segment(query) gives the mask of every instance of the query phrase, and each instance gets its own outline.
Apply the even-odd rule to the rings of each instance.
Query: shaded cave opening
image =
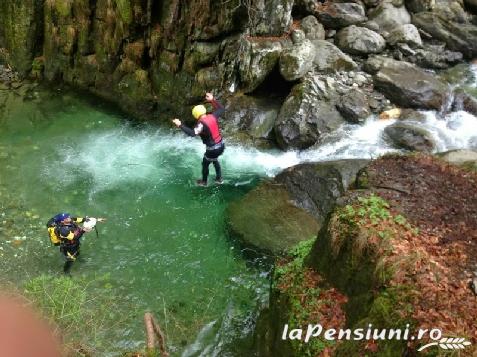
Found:
[[[291,91],[293,87],[297,82],[286,81],[280,73],[279,66],[278,63],[270,73],[260,85],[253,91],[248,94],[255,97],[277,100],[278,101],[284,101]]]

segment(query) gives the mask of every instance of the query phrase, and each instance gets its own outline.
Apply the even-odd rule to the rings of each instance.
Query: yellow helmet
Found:
[[[202,115],[206,114],[206,109],[204,105],[196,105],[192,110],[192,114],[194,117],[194,118],[198,120]]]

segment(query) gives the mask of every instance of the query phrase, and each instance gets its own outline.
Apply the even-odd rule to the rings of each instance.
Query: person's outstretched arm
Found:
[[[203,128],[203,125],[200,123],[198,123],[194,129],[190,128],[183,124],[182,123],[179,119],[173,119],[173,123],[179,128],[186,134],[189,136],[193,137],[198,135],[202,132]]]
[[[212,93],[206,93],[205,99],[210,103],[211,103],[214,109],[214,110],[212,113],[217,119],[223,115],[225,111],[225,109],[221,103],[215,99]]]

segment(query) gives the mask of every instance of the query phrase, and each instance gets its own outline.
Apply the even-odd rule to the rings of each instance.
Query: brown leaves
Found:
[[[417,320],[419,328],[439,328],[444,335],[468,337],[474,345],[477,341],[477,333],[475,329],[475,321],[477,314],[477,300],[469,287],[471,272],[476,269],[477,259],[477,175],[470,173],[427,156],[420,155],[409,157],[384,157],[372,163],[370,167],[370,185],[376,187],[402,187],[409,191],[409,195],[393,190],[378,190],[377,193],[389,202],[393,212],[401,212],[413,226],[420,228],[418,234],[404,232],[400,239],[392,241],[392,251],[387,263],[399,266],[390,284],[412,286],[416,289],[413,300],[413,317]],[[402,264],[402,257],[413,257]]]

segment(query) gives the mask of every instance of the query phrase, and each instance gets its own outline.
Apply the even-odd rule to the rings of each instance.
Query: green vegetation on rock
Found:
[[[285,263],[278,264],[274,272],[273,287],[278,291],[281,296],[281,300],[286,303],[288,314],[288,325],[292,328],[305,328],[310,323],[314,324],[319,323],[320,312],[321,306],[332,303],[321,298],[322,289],[319,285],[320,279],[318,275],[311,269],[305,266],[305,261],[310,252],[315,241],[315,237],[314,238],[298,243],[288,254],[291,260]],[[332,346],[334,342],[319,338],[313,338],[308,343],[304,343],[300,340],[291,340],[291,346],[295,356],[313,357],[319,354],[327,347]]]

